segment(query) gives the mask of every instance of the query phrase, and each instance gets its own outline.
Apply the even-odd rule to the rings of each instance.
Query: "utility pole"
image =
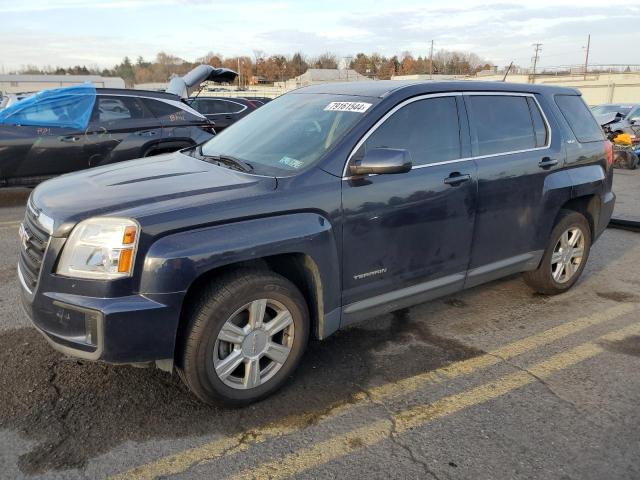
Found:
[[[535,47],[534,57],[532,58],[533,62],[532,76],[531,83],[535,83],[536,68],[539,57],[539,54],[541,50],[542,43],[533,43],[535,44],[531,44]]]
[[[429,79],[432,80],[433,68],[433,50],[434,42],[435,41],[431,40],[430,54],[429,61]]]
[[[240,61],[240,57],[238,57],[237,60],[237,64],[238,82],[238,90],[240,90],[241,84],[241,80]]]
[[[584,70],[584,80],[588,79],[587,78],[588,61],[589,57],[590,43],[590,33],[588,36],[588,40],[586,48],[586,54]]]

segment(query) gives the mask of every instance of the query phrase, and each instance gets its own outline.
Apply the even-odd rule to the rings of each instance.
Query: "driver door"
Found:
[[[351,160],[362,158],[370,149],[381,148],[407,149],[411,155],[413,167],[408,173],[371,175],[343,178],[342,194],[344,218],[343,233],[343,325],[384,312],[391,311],[461,289],[464,283],[470,257],[475,215],[477,177],[475,161],[462,158],[470,156],[467,123],[458,121],[464,114],[459,96],[431,96],[412,101],[399,108],[371,132]]]

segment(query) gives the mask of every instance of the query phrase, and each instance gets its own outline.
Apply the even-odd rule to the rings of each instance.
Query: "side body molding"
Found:
[[[182,232],[163,237],[154,243],[148,251],[144,263],[144,270],[141,278],[140,293],[145,294],[176,292],[185,292],[198,277],[214,269],[239,262],[254,260],[280,254],[304,254],[312,260],[312,274],[320,278],[314,280],[318,297],[318,335],[321,339],[338,329],[340,320],[340,282],[338,253],[332,225],[325,217],[314,213],[296,213],[276,217],[254,219]]]

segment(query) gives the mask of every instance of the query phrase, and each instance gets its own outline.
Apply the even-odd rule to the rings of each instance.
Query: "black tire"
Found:
[[[587,262],[592,241],[590,225],[585,216],[578,212],[570,210],[561,210],[557,223],[551,233],[549,242],[540,264],[536,270],[523,273],[524,281],[533,289],[539,293],[549,295],[553,295],[563,293],[572,287],[576,282],[580,276]],[[562,234],[572,228],[578,228],[582,234],[584,239],[583,253],[580,262],[572,276],[563,282],[559,282],[554,279],[552,269],[552,257]]]
[[[240,269],[223,276],[206,286],[188,315],[188,321],[182,336],[182,346],[178,360],[178,374],[193,393],[202,401],[209,404],[223,404],[229,406],[242,406],[259,400],[271,394],[284,384],[299,364],[307,344],[309,335],[309,312],[304,298],[295,285],[282,276],[266,270]],[[213,362],[214,349],[218,335],[224,324],[239,309],[248,303],[265,298],[273,299],[283,305],[290,313],[293,320],[294,334],[289,355],[273,376],[255,388],[240,389],[229,386],[221,380],[215,370]]]

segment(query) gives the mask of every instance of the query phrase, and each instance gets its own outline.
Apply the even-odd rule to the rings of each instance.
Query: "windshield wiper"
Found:
[[[242,160],[232,156],[228,155],[207,155],[202,152],[202,146],[198,146],[197,152],[199,156],[203,158],[203,159],[212,160],[221,164],[223,164],[231,168],[244,172],[251,172],[255,169],[250,164]]]

